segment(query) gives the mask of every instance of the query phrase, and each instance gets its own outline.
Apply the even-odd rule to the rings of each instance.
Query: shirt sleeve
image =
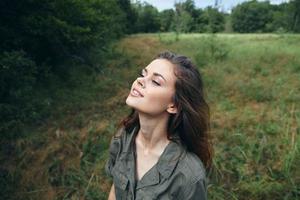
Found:
[[[105,171],[108,176],[112,177],[112,170],[114,166],[119,153],[121,149],[121,138],[119,137],[113,136],[110,143],[109,152],[108,160],[106,162],[105,167]]]
[[[191,184],[188,184],[184,187],[181,198],[179,199],[192,200],[207,200],[207,194],[206,181],[203,179],[201,179],[196,182]]]

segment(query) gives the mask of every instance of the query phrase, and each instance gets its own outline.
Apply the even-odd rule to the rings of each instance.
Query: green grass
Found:
[[[12,199],[78,199],[106,199],[112,180],[104,175],[104,165],[108,155],[108,147],[111,136],[116,130],[116,123],[130,112],[124,101],[129,91],[131,83],[135,78],[139,70],[150,62],[157,53],[167,49],[186,55],[192,58],[203,75],[206,92],[212,115],[212,133],[215,152],[212,170],[209,175],[210,182],[208,191],[209,199],[300,199],[300,174],[297,168],[300,164],[300,108],[300,35],[284,34],[180,34],[177,41],[175,33],[163,33],[159,34],[144,34],[132,35],[120,41],[115,47],[116,51],[93,83],[82,83],[80,89],[70,92],[70,102],[67,94],[61,104],[57,105],[46,125],[28,130],[30,137],[20,139],[11,145],[14,153],[11,157],[7,156],[0,159],[7,159],[2,171],[6,175],[1,180],[10,184],[4,188]],[[60,93],[67,92],[61,88]]]

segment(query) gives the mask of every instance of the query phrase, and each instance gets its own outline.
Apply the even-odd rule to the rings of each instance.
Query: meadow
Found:
[[[61,90],[62,96],[61,103],[55,105],[51,116],[43,126],[27,128],[27,136],[6,145],[14,150],[0,157],[9,175],[5,177],[6,183],[2,188],[2,198],[10,199],[107,199],[112,180],[105,175],[104,167],[108,154],[109,143],[119,121],[131,111],[124,103],[130,88],[140,69],[146,66],[160,51],[169,50],[191,57],[196,64],[203,76],[207,99],[211,109],[211,123],[214,151],[213,167],[209,174],[208,198],[212,200],[231,199],[235,200],[278,199],[300,199],[300,172],[297,168],[300,163],[300,35],[288,34],[185,34],[161,33],[159,34],[141,34],[131,35],[114,44],[106,66],[102,66],[101,71],[88,81],[80,83],[78,88],[71,91]]]

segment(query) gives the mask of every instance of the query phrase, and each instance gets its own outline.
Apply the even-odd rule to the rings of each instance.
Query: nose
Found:
[[[138,77],[137,79],[137,83],[140,85],[141,85],[142,88],[145,88],[145,83],[143,78],[142,77]]]

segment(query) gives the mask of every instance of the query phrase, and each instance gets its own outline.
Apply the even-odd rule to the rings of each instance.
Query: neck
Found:
[[[152,150],[158,148],[162,148],[166,146],[169,142],[168,138],[167,137],[167,126],[169,115],[168,113],[165,113],[159,116],[155,116],[155,117],[147,115],[143,113],[139,113],[140,130],[139,131],[137,137],[137,141],[142,145],[145,150]]]

